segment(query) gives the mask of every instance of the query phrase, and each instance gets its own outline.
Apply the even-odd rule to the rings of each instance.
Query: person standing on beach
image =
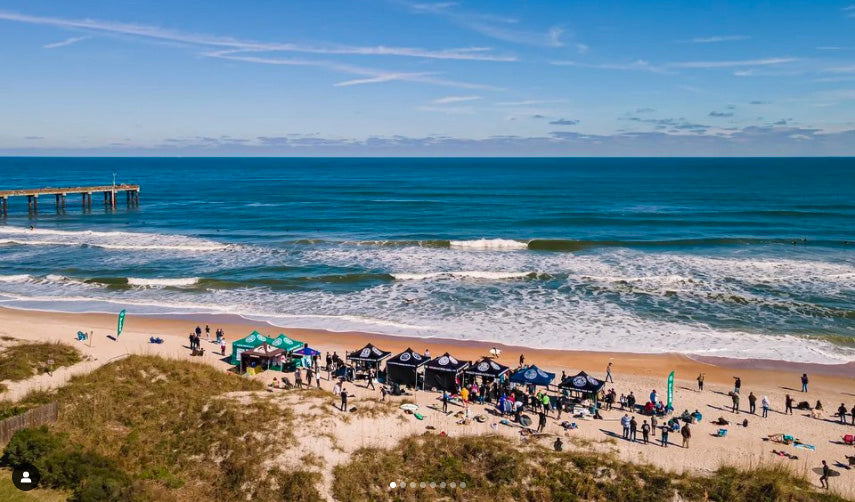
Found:
[[[523,367],[525,362],[525,358],[524,354],[520,354],[519,361],[519,366],[522,367]]]
[[[770,409],[770,403],[767,396],[764,395],[761,402],[762,411],[763,409],[762,416],[763,418],[767,418],[769,409]]]
[[[828,482],[829,475],[830,473],[830,469],[827,464],[826,460],[822,460],[822,468],[821,475],[819,479],[822,488],[829,489]]]
[[[855,406],[854,404],[851,410],[851,424],[854,425],[855,425]]]
[[[756,396],[752,393],[754,392],[750,392],[748,397],[749,405],[749,413],[753,414],[757,414],[755,413],[756,407]]]
[[[374,374],[373,370],[369,370],[368,372],[367,379],[367,383],[366,388],[371,388],[372,390],[376,390],[373,380],[374,380]]]
[[[637,422],[634,416],[633,416],[630,421],[630,431],[629,435],[630,437],[630,441],[636,442],[637,438]]]
[[[802,392],[808,392],[808,385],[809,381],[808,377],[806,373],[803,373],[802,377],[801,375]]]
[[[739,395],[741,388],[741,378],[735,375],[734,380],[735,378],[734,387],[734,392]]]
[[[623,438],[628,440],[630,435],[630,421],[631,423],[630,417],[626,413],[621,419],[621,423],[623,430]]]
[[[683,448],[684,448],[688,449],[689,445],[689,441],[691,437],[691,432],[688,424],[687,424],[682,427],[682,428],[680,432],[683,439],[683,445],[682,443]]]
[[[442,395],[441,399],[443,408],[443,413],[447,414],[448,410],[448,405],[449,397],[446,391],[444,389]]]
[[[669,430],[667,426],[663,426],[662,428],[661,441],[661,446],[663,447],[667,447],[669,442],[668,440]]]
[[[649,434],[651,430],[651,426],[648,424],[647,420],[644,420],[641,428],[643,439],[644,444],[647,445],[649,440]]]
[[[299,367],[298,366],[295,370],[294,376],[295,380],[295,386],[300,389],[302,389],[303,385],[302,380],[302,373]]]
[[[739,402],[740,398],[738,393],[733,392],[731,393],[732,403],[732,412],[738,414],[739,414]]]
[[[338,396],[340,394],[341,390],[342,387],[338,381],[335,382],[337,383],[335,383],[332,391],[334,395]]]
[[[200,337],[202,332],[201,327],[197,325],[196,329],[195,327],[195,332],[196,336]]]
[[[347,399],[348,397],[346,389],[343,386],[340,394],[341,398],[341,411],[346,411],[347,407]]]
[[[844,404],[845,403],[841,403],[840,407],[838,409],[838,413],[839,419],[841,424],[846,424],[846,417],[847,409]]]
[[[786,394],[785,399],[785,414],[789,414],[792,415],[793,413],[793,398],[788,394]]]
[[[614,383],[613,377],[611,371],[613,363],[611,361],[607,364],[606,375],[604,381]]]
[[[206,324],[205,328],[206,340],[206,341],[210,341],[210,326]]]
[[[189,341],[190,349],[192,352],[195,348],[195,338],[193,333],[191,331],[191,334],[189,336]]]
[[[313,378],[313,371],[311,367],[310,367],[306,369],[306,387],[307,389],[311,388],[311,386]]]
[[[650,423],[650,429],[653,437],[655,437],[655,433],[657,428],[658,422],[656,415],[655,414],[651,416]]]
[[[697,378],[698,386],[698,390],[703,392],[705,374],[700,372]]]

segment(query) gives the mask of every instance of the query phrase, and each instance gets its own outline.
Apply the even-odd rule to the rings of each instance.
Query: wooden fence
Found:
[[[0,421],[0,444],[5,444],[9,441],[16,431],[21,429],[40,426],[44,424],[57,422],[58,416],[58,409],[57,402],[53,402],[27,411],[22,414],[11,417],[4,420]]]

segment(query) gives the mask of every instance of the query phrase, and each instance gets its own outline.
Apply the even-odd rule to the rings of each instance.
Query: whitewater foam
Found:
[[[32,276],[25,274],[18,274],[16,275],[0,275],[0,282],[7,283],[13,283],[26,282],[30,280]]]
[[[506,239],[487,239],[484,238],[475,240],[454,240],[450,241],[450,248],[478,250],[524,250],[528,248],[528,243]]]
[[[18,227],[0,227],[0,236],[6,237],[0,240],[0,244],[27,246],[64,246],[95,247],[110,250],[162,250],[195,252],[214,251],[228,249],[229,245],[201,238],[178,235],[136,232],[125,232],[74,231],[43,229],[30,230]]]
[[[199,279],[198,277],[186,278],[139,278],[129,277],[127,280],[128,284],[132,286],[147,287],[185,287],[192,286],[198,283]]]
[[[415,273],[392,273],[391,276],[397,280],[408,280],[413,281],[438,279],[442,278],[494,280],[518,279],[536,275],[535,273],[527,272],[476,271],[451,271],[449,272]]]

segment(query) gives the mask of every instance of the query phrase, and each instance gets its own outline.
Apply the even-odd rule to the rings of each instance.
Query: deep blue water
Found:
[[[76,311],[185,312],[229,312],[286,325],[495,340],[545,347],[647,351],[673,350],[709,354],[830,362],[855,358],[840,340],[855,339],[855,243],[855,181],[855,159],[302,159],[0,158],[0,189],[34,187],[109,184],[115,171],[118,181],[141,184],[140,208],[105,208],[96,194],[91,214],[82,212],[79,199],[68,197],[66,213],[56,213],[52,197],[41,198],[39,215],[28,215],[25,198],[10,199],[9,217],[0,222],[0,305]]]

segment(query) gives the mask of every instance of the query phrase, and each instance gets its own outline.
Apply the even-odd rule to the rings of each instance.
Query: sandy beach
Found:
[[[58,341],[76,346],[86,356],[82,363],[21,382],[9,382],[5,399],[18,399],[33,389],[58,387],[73,375],[87,372],[127,354],[155,354],[171,358],[200,360],[226,371],[229,367],[214,350],[215,345],[202,342],[207,351],[204,357],[189,357],[187,334],[198,325],[224,329],[228,341],[244,337],[254,329],[272,337],[282,332],[323,352],[354,350],[369,342],[392,352],[411,347],[419,352],[428,349],[434,357],[448,351],[459,359],[472,360],[485,356],[493,345],[503,351],[498,361],[514,368],[523,352],[528,363],[559,374],[564,370],[570,375],[581,369],[601,378],[609,361],[613,363],[614,388],[618,394],[633,392],[643,403],[653,388],[664,397],[668,372],[675,371],[675,410],[699,410],[705,418],[694,426],[690,449],[680,448],[680,436],[672,433],[670,449],[622,440],[619,420],[625,412],[618,409],[603,412],[603,422],[562,417],[578,423],[579,428],[565,433],[552,414],[545,432],[565,436],[578,447],[614,452],[625,460],[651,463],[676,472],[690,471],[708,473],[723,465],[751,466],[760,463],[785,463],[798,472],[807,473],[825,458],[833,466],[855,450],[841,443],[842,435],[855,433],[855,426],[839,424],[833,414],[842,401],[850,410],[855,402],[853,365],[802,365],[770,361],[694,358],[676,354],[649,355],[545,350],[504,346],[497,344],[438,339],[419,339],[350,332],[342,333],[297,329],[282,329],[229,316],[193,316],[166,318],[128,315],[123,333],[116,342],[106,337],[115,334],[116,317],[102,314],[71,314],[0,309],[0,335],[23,340]],[[498,433],[519,438],[519,429],[500,425],[493,427],[495,416],[483,424],[456,425],[455,418],[423,407],[438,400],[436,393],[418,392],[414,398],[425,410],[424,422],[399,413],[348,420],[344,413],[312,422],[310,427],[319,440],[304,446],[324,460],[328,472],[356,449],[368,445],[393,447],[404,436],[423,433],[428,425],[452,435]],[[796,402],[821,400],[826,411],[822,419],[811,418],[808,411],[796,410],[793,416],[784,415],[784,395],[790,393]],[[766,435],[787,433],[816,448],[815,452],[762,440]],[[348,383],[356,405],[372,406],[381,393]],[[742,378],[742,414],[730,413],[733,376]],[[850,479],[855,473],[844,470],[833,487],[845,496],[855,496]],[[713,436],[720,427],[709,422],[720,416],[730,421],[726,438]],[[297,395],[286,393],[296,410],[310,413],[309,403],[301,401]],[[768,396],[772,408],[767,419],[759,417],[761,397]],[[75,340],[78,331],[95,331],[92,346]],[[749,391],[758,396],[757,415],[747,414]],[[810,392],[801,393],[799,378],[804,371],[810,375]],[[699,393],[695,379],[700,371],[705,374],[705,390]],[[797,455],[798,461],[773,454],[773,448]],[[269,382],[280,373],[265,372],[254,377]],[[166,341],[162,345],[148,344],[149,336],[160,336]],[[333,384],[325,379],[320,384],[328,391]],[[539,440],[550,443],[555,439],[548,436]],[[749,423],[747,429],[740,425],[746,417]],[[480,405],[472,413],[485,413]],[[636,416],[640,423],[649,417]]]

